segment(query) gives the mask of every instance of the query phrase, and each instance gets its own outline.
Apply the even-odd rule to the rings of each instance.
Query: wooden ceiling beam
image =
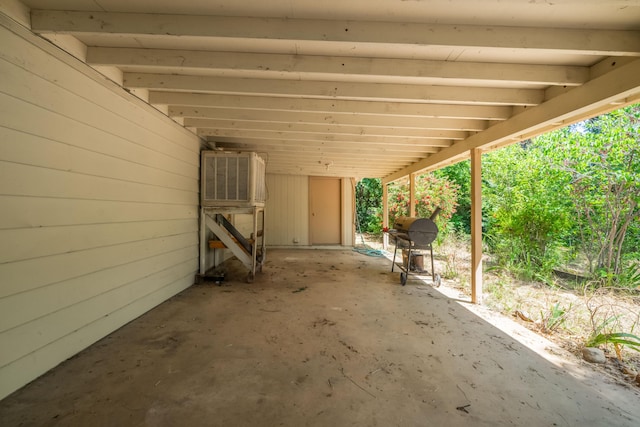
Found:
[[[464,138],[458,138],[459,135],[468,135],[468,132],[413,129],[371,128],[339,126],[327,126],[312,128],[308,125],[301,125],[299,129],[295,126],[287,127],[266,123],[264,126],[259,126],[254,129],[240,128],[198,127],[198,135],[205,137],[215,137],[224,136],[240,138],[255,138],[326,141],[351,141],[397,143],[408,141],[422,142],[436,146],[450,146],[453,140],[463,140]],[[190,119],[185,119],[189,123]]]
[[[267,150],[271,152],[300,153],[304,152],[309,153],[317,153],[321,152],[349,154],[362,154],[383,159],[392,157],[397,158],[413,158],[418,159],[430,154],[438,152],[441,148],[429,147],[374,147],[365,145],[341,144],[343,145],[313,144],[305,142],[289,143],[283,143],[283,141],[259,141],[216,141],[215,145],[219,147],[242,150]]]
[[[640,31],[577,29],[435,24],[274,18],[260,18],[219,16],[71,11],[31,10],[31,24],[33,31],[40,33],[94,33],[120,35],[149,35],[174,38],[188,36],[233,39],[278,40],[289,41],[334,43],[353,47],[352,51],[357,55],[358,45],[375,43],[393,48],[398,45],[443,46],[461,48],[487,48],[561,51],[567,54],[584,54],[602,56],[640,56]]]
[[[383,181],[387,183],[419,171],[435,169],[460,158],[468,157],[470,150],[478,148],[483,149],[515,142],[562,127],[589,116],[594,112],[601,113],[614,109],[629,99],[636,99],[640,94],[640,58],[630,63],[621,66],[577,88],[551,99],[537,107],[531,108],[482,132],[472,135],[464,141],[460,141],[450,147],[385,177]]]
[[[331,99],[345,99],[365,101],[444,103],[475,105],[521,105],[532,106],[541,103],[544,98],[544,91],[539,89],[525,89],[478,87],[449,86],[348,82],[304,81],[294,80],[233,78],[186,75],[175,75],[144,73],[124,73],[123,82],[124,86],[131,89],[141,89],[183,92],[246,95],[266,95],[280,97],[289,97]]]
[[[107,47],[88,47],[86,62],[93,66],[113,66],[130,69],[137,67],[171,69],[177,74],[189,74],[190,70],[205,71],[209,75],[224,77],[316,80],[323,81],[357,81],[400,84],[448,84],[472,85],[499,86],[506,83],[512,87],[525,87],[529,85],[549,85],[572,86],[583,84],[589,77],[589,67],[583,66],[465,62],[409,59],[367,58],[331,56],[236,52],[227,52]]]
[[[210,128],[272,129],[277,130],[293,130],[297,128],[317,128],[321,130],[328,126],[332,128],[341,127],[361,127],[365,129],[377,128],[427,130],[482,131],[488,127],[488,123],[484,120],[437,118],[391,117],[354,114],[348,115],[337,115],[326,113],[290,112],[286,114],[270,111],[240,110],[200,107],[169,107],[169,116],[174,118],[178,117],[185,118],[184,125],[189,127]]]
[[[290,111],[341,114],[357,114],[377,116],[472,119],[485,120],[504,120],[510,117],[512,113],[512,108],[508,106],[438,104],[410,103],[391,103],[371,101],[354,101],[350,100],[293,98],[261,96],[209,94],[154,91],[149,92],[149,103],[167,105],[171,107],[187,106],[196,107],[208,107],[264,111],[275,111],[286,112]]]

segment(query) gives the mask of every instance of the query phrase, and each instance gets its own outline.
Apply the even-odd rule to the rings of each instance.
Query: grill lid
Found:
[[[405,234],[412,243],[416,246],[426,246],[432,243],[436,238],[439,230],[434,221],[428,218],[410,217],[403,216],[396,219],[394,227],[398,232],[398,237],[404,238]]]

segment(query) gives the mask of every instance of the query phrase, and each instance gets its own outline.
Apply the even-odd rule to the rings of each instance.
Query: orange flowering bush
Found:
[[[437,177],[431,173],[427,173],[416,176],[416,209],[418,217],[430,217],[437,207],[440,207],[441,211],[436,220],[439,230],[446,233],[447,227],[452,216],[456,211],[458,196],[459,186],[445,178],[441,177]],[[398,185],[389,185],[389,223],[392,228],[396,218],[400,216],[409,216],[409,183],[405,183]]]

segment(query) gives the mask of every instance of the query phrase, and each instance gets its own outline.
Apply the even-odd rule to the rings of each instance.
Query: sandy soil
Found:
[[[505,317],[506,333],[484,319],[499,315],[461,301],[412,276],[405,287],[399,286],[399,273],[391,273],[389,260],[347,251],[309,250],[270,250],[262,273],[251,286],[243,282],[246,272],[232,268],[223,286],[208,284],[194,286],[117,331],[0,402],[0,426],[305,426],[429,426],[511,426],[564,426],[587,425],[636,426],[640,415],[639,396],[569,358],[565,351]]]
[[[640,293],[620,292],[604,288],[585,291],[584,287],[587,283],[555,276],[549,284],[520,280],[499,269],[493,268],[489,257],[485,255],[484,293],[484,305],[512,319],[532,331],[552,341],[570,352],[577,359],[582,359],[582,349],[595,329],[600,328],[601,333],[624,332],[637,334],[640,326]],[[470,298],[470,256],[468,243],[450,239],[436,249],[436,270],[444,273],[448,270],[454,276],[442,281],[444,286],[464,299]],[[592,369],[608,374],[612,380],[631,387],[636,392],[640,391],[640,353],[625,347],[620,347],[622,359],[618,359],[613,345],[602,346],[606,353],[608,361],[604,364],[586,364]],[[501,317],[497,316],[495,325],[501,329]],[[562,315],[553,314],[556,307],[562,311]],[[377,245],[374,239],[368,239],[368,244]]]

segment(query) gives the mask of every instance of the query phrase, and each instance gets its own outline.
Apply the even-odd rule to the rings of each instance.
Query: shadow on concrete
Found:
[[[542,342],[536,342],[512,324],[508,334],[484,319],[498,315],[449,297],[416,279],[402,288],[387,259],[370,257],[350,251],[280,249],[269,251],[263,273],[251,284],[245,284],[246,271],[231,262],[225,283],[193,286],[122,328],[0,402],[0,425],[11,425],[288,426],[360,425],[365,426],[458,426],[564,426],[587,425],[636,426],[640,415],[637,392],[610,383]]]

